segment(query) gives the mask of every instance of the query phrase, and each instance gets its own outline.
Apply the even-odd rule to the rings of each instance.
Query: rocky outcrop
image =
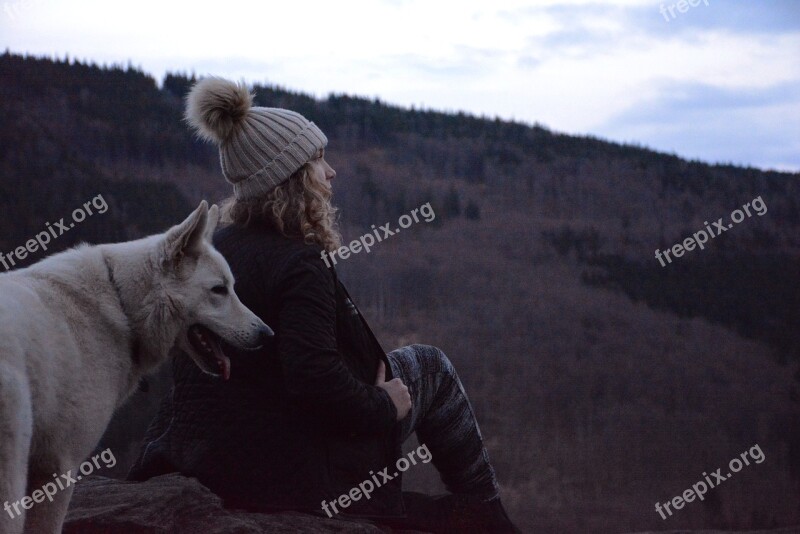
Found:
[[[396,532],[367,523],[337,520],[300,513],[261,514],[225,509],[220,498],[196,480],[171,473],[142,483],[129,482],[94,476],[85,478],[76,485],[62,534],[202,534],[298,533],[357,533],[372,534],[386,532]],[[401,531],[406,534],[412,531]]]
[[[424,534],[419,532],[393,530],[364,522],[338,520],[301,513],[263,514],[224,509],[221,499],[195,479],[171,473],[139,483],[94,476],[84,478],[76,486],[62,534],[222,534],[303,533]],[[740,532],[736,534],[800,534],[800,526],[779,529]],[[714,530],[693,531],[683,530],[639,533],[642,534],[732,534]]]

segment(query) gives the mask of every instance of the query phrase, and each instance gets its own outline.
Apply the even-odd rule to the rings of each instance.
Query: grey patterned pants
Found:
[[[441,350],[432,346],[415,344],[394,350],[387,355],[395,378],[400,378],[409,389],[413,409],[401,423],[401,438],[404,442],[413,432],[417,432],[419,443],[427,446],[431,453],[433,462],[448,490],[453,493],[474,496],[486,501],[499,497],[499,490],[494,470],[491,465],[475,415],[462,384],[452,364]]]

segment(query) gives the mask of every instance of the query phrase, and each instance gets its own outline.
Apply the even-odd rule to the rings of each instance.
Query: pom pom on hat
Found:
[[[277,186],[287,180],[327,144],[327,137],[315,124],[296,112],[284,109],[253,106],[253,96],[243,83],[239,84],[217,77],[208,77],[197,82],[187,96],[185,119],[202,139],[216,143],[219,148],[221,166],[224,177],[233,185],[235,198],[242,200],[262,197]]]
[[[201,80],[192,88],[187,97],[185,118],[201,138],[222,145],[231,135],[251,109],[253,97],[244,84],[238,84],[218,77],[209,77]]]

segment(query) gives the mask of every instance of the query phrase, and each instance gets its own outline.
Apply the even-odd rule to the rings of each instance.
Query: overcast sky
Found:
[[[1,0],[0,31],[2,46],[14,52],[95,60],[99,63],[133,63],[161,80],[167,70],[219,75],[255,82],[270,82],[323,97],[332,92],[375,97],[390,103],[538,122],[556,131],[595,135],[613,140],[638,143],[691,158],[800,171],[800,0],[690,0],[698,6],[678,5],[678,0],[539,0],[419,0],[190,2],[143,0],[120,3],[104,0]]]

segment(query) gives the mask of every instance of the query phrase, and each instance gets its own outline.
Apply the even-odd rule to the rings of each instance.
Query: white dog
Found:
[[[239,301],[233,290],[233,277],[224,257],[211,246],[211,236],[219,219],[218,208],[202,203],[187,220],[161,235],[125,243],[80,247],[52,256],[27,269],[0,274],[0,506],[0,534],[35,533],[60,533],[79,465],[95,447],[117,407],[130,395],[145,374],[155,369],[176,348],[188,353],[203,371],[228,378],[231,364],[220,348],[220,340],[243,349],[256,349],[273,331]]]

